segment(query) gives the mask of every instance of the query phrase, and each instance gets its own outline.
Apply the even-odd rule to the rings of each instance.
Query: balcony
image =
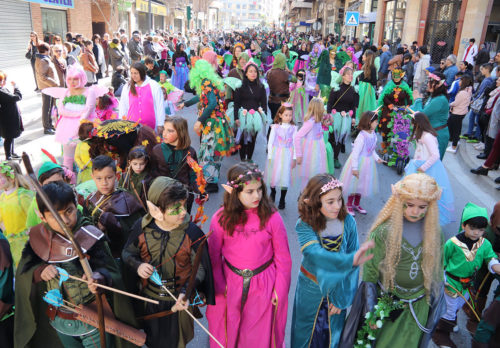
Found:
[[[313,4],[312,2],[298,1],[293,1],[291,4],[290,8],[291,10],[296,9],[302,9],[300,8],[308,9],[312,9]]]

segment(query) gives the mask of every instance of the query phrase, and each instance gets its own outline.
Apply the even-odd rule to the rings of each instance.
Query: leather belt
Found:
[[[291,95],[289,94],[276,94],[271,92],[270,95],[273,97],[281,98],[285,98],[285,97],[287,98]]]
[[[461,283],[465,288],[472,286],[472,279],[471,277],[463,278],[458,277],[448,272],[445,272],[447,277],[449,277]]]
[[[308,271],[301,265],[300,270],[304,275],[315,283],[318,284],[316,276],[311,273]]]
[[[248,295],[250,284],[252,278],[266,269],[273,263],[273,257],[267,262],[254,270],[246,269],[241,270],[237,268],[232,265],[225,259],[225,263],[229,268],[232,271],[243,278],[243,285],[241,303],[241,311],[242,311],[246,302]]]
[[[443,125],[433,129],[436,131],[438,131],[447,127],[449,126],[446,124]]]
[[[77,314],[75,313],[65,311],[61,310],[56,307],[52,305],[48,305],[48,307],[46,311],[46,313],[50,320],[54,320],[56,316],[62,319],[69,320],[77,320]]]

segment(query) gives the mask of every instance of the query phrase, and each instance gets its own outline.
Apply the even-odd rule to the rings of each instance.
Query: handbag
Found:
[[[473,112],[478,113],[481,111],[484,101],[484,97],[482,94],[481,96],[472,101],[471,105],[470,107]]]
[[[31,49],[27,51],[25,55],[25,58],[29,60],[33,59],[32,58],[32,54]]]

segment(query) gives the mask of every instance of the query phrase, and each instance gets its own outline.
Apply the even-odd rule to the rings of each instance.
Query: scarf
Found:
[[[492,109],[498,96],[500,92],[500,87],[496,87],[492,92],[490,92],[488,101],[487,101],[485,109]]]

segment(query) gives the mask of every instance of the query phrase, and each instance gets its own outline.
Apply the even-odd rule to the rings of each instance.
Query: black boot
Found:
[[[271,187],[271,189],[270,198],[273,203],[275,202],[276,193],[276,189],[273,187]]]
[[[443,347],[458,348],[450,338],[450,333],[453,332],[453,329],[457,321],[452,321],[441,318],[438,323],[434,332],[432,335],[432,339],[435,344],[439,347]]]
[[[287,193],[287,189],[282,189],[281,192],[280,200],[279,202],[278,209],[282,210],[285,209],[285,198]]]
[[[471,173],[478,175],[483,175],[487,176],[488,174],[489,168],[486,168],[482,166],[479,166],[479,167],[475,169],[470,169]]]
[[[498,177],[495,179],[495,183],[500,184],[500,177]]]

